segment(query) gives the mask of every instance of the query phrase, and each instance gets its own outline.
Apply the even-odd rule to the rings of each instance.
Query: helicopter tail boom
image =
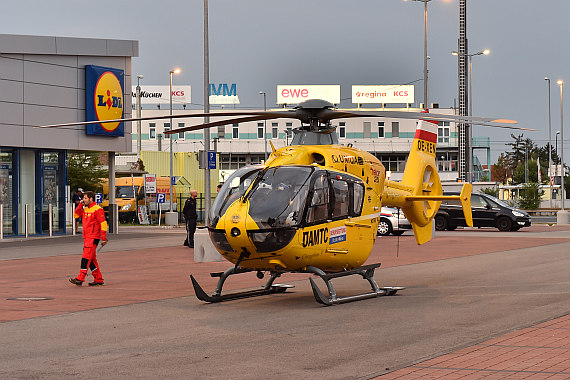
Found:
[[[401,208],[413,228],[417,243],[422,244],[432,239],[432,223],[442,200],[460,200],[468,225],[472,225],[472,220],[470,203],[471,185],[465,184],[460,196],[443,196],[443,191],[436,164],[437,122],[426,120],[419,120],[413,142],[401,182],[386,181],[382,204]]]

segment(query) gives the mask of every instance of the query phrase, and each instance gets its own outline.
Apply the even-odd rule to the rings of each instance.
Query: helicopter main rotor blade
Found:
[[[265,120],[270,120],[282,117],[284,116],[276,116],[260,115],[258,116],[254,116],[238,118],[227,119],[204,124],[200,124],[176,129],[163,132],[166,134],[174,134],[183,132],[190,131],[200,130],[213,127],[225,125],[252,121]],[[288,116],[294,118],[294,115]]]
[[[45,125],[39,126],[34,126],[34,128],[49,128],[64,127],[86,125],[101,124],[119,122],[124,122],[156,120],[187,118],[206,117],[206,116],[213,117],[244,116],[252,115],[265,116],[269,119],[283,117],[296,118],[294,109],[289,111],[264,111],[256,112],[242,111],[202,113],[191,113],[160,116],[152,116],[137,118],[127,118],[92,121],[88,121]]]
[[[466,116],[438,114],[418,112],[398,111],[344,111],[340,110],[335,114],[331,114],[331,119],[345,118],[366,117],[395,118],[432,120],[437,121],[447,121],[451,122],[487,125],[495,124],[518,124],[518,122],[511,120],[495,118],[490,118]]]

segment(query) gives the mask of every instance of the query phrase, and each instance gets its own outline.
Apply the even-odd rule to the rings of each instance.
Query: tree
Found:
[[[502,152],[498,158],[497,164],[493,164],[491,167],[491,180],[496,182],[500,182],[503,184],[507,184],[507,179],[509,178],[508,174],[511,173],[509,163],[506,154]]]
[[[95,192],[104,178],[108,177],[108,170],[101,168],[101,164],[98,153],[94,152],[69,152],[67,158],[67,163],[68,183],[73,192],[78,188],[82,188],[87,191],[90,190]]]
[[[499,189],[497,188],[488,187],[486,188],[482,188],[478,191],[481,193],[493,196],[497,198],[498,198],[499,194]]]
[[[512,178],[514,184],[520,184],[525,183],[526,176],[525,175],[525,167],[524,162],[520,162],[514,171]],[[528,171],[528,182],[538,182],[538,168],[536,160],[529,160],[526,168]],[[544,178],[544,173],[543,176]]]
[[[537,148],[536,146],[530,138],[525,139],[523,134],[516,136],[512,133],[511,136],[515,141],[511,143],[505,144],[512,147],[512,151],[506,153],[510,166],[513,170],[517,167],[519,162],[523,162],[528,159],[530,159],[531,155],[536,152]]]
[[[520,206],[524,209],[538,209],[540,206],[540,202],[541,198],[544,194],[544,190],[540,188],[540,184],[537,182],[524,183],[519,202]]]

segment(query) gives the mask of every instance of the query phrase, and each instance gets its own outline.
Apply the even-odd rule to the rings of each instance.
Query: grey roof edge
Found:
[[[50,55],[78,55],[138,57],[139,51],[139,41],[135,40],[105,39],[90,38],[70,37],[46,36],[32,35],[0,34],[0,53],[9,54],[27,54]]]

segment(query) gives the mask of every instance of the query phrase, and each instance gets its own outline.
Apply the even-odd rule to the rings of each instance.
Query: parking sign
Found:
[[[95,201],[97,204],[101,204],[103,199],[103,194],[101,193],[96,193],[95,196]]]
[[[157,196],[157,203],[165,203],[165,198],[166,194],[164,193],[158,193]]]
[[[208,151],[208,169],[216,169],[216,152],[214,151]]]

